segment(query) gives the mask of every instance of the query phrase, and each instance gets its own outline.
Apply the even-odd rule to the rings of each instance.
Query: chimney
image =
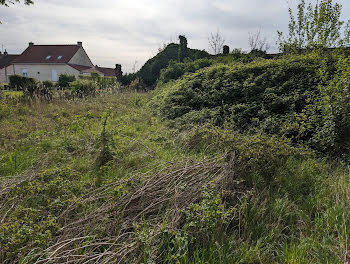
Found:
[[[29,46],[33,46],[35,44],[33,42],[29,42]]]
[[[115,73],[116,73],[116,77],[118,81],[121,81],[122,76],[123,72],[122,74],[122,68],[120,64],[116,64]]]
[[[82,42],[78,41],[77,44],[78,46],[82,47]]]

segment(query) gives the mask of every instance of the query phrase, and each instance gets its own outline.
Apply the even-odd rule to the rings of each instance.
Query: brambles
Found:
[[[208,62],[209,67],[199,70],[192,74],[182,75],[181,69],[188,69],[188,73],[195,71],[200,61],[181,65],[171,64],[162,74],[156,96],[152,102],[161,115],[172,121],[175,126],[180,125],[185,127],[191,124],[201,124],[210,123],[221,127],[226,123],[231,123],[236,130],[250,133],[259,131],[288,138],[294,143],[303,143],[322,152],[323,154],[341,156],[348,151],[347,142],[343,142],[349,130],[347,121],[348,113],[346,98],[348,71],[346,64],[346,60],[331,54],[323,57],[316,54],[276,60],[259,60],[246,64],[238,64],[224,65],[217,63],[211,66],[212,62]],[[335,68],[338,59],[338,74]],[[171,79],[178,80],[172,83],[168,83]],[[342,150],[335,150],[335,148],[342,148]]]

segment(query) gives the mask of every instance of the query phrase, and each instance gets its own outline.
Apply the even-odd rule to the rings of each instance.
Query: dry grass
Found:
[[[162,230],[162,223],[166,222],[169,229],[174,230],[180,227],[184,210],[190,205],[200,200],[203,186],[210,181],[214,180],[222,185],[233,177],[232,170],[233,159],[225,163],[223,157],[197,162],[188,160],[179,164],[174,164],[157,172],[153,169],[144,175],[139,175],[115,183],[96,190],[82,197],[79,202],[69,208],[59,217],[59,221],[64,224],[54,244],[41,253],[39,259],[34,263],[130,263],[131,258],[134,263],[140,263],[142,256],[138,255],[141,245],[137,238],[137,226],[142,226],[146,220],[153,227],[149,238],[152,243],[156,242]],[[99,200],[105,200],[102,204],[83,217],[79,216],[73,217],[80,204],[94,204]],[[129,192],[116,199],[113,195],[113,190],[119,186],[131,186]],[[95,228],[103,230],[104,236],[93,236]],[[161,252],[153,252],[155,256]]]

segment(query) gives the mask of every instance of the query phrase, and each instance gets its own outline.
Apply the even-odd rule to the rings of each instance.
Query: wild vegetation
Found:
[[[155,90],[147,93],[138,91],[147,84],[139,76],[129,86],[107,89],[114,85],[103,83],[108,87],[102,90],[97,76],[70,81],[68,90],[53,90],[51,100],[43,100],[38,96],[26,96],[26,91],[0,92],[0,263],[245,263],[348,263],[350,259],[349,249],[350,221],[350,171],[349,162],[350,140],[350,103],[349,84],[350,66],[347,49],[318,49],[281,55],[272,59],[262,53],[244,54],[235,50],[229,54],[198,59],[182,57],[183,50],[176,47],[177,61],[169,61],[157,78]]]
[[[166,68],[170,62],[183,62],[183,60],[187,58],[192,60],[209,57],[209,54],[205,51],[187,48],[187,40],[184,36],[180,36],[182,42],[179,44],[172,43],[168,45],[155,56],[147,61],[138,72],[123,76],[123,84],[130,84],[134,80],[138,78],[143,82],[145,86],[149,87],[154,85],[158,79],[162,70]]]

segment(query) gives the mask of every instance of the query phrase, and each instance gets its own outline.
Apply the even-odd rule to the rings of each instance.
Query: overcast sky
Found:
[[[31,6],[16,4],[8,8],[0,6],[0,20],[4,23],[0,24],[0,50],[3,44],[9,53],[20,53],[28,46],[28,42],[32,41],[36,44],[72,44],[82,40],[84,47],[94,64],[107,67],[113,67],[117,63],[122,64],[124,72],[130,72],[135,61],[137,60],[137,68],[141,67],[145,61],[156,54],[159,47],[165,43],[177,41],[177,36],[182,33],[187,37],[189,47],[208,50],[208,36],[219,29],[226,40],[226,44],[233,48],[249,49],[248,40],[248,32],[255,32],[261,27],[263,34],[268,38],[272,51],[276,50],[277,30],[287,31],[288,19],[288,6],[294,6],[297,0],[262,0],[34,0],[35,5]],[[343,4],[343,19],[350,19],[350,0],[340,0],[337,2]]]

